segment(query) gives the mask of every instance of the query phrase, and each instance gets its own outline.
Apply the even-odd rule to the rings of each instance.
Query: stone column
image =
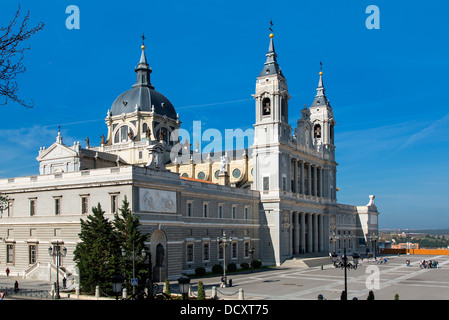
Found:
[[[305,233],[305,214],[303,213],[299,213],[300,221],[300,248],[302,253],[306,252],[306,248],[305,246],[306,242]]]
[[[317,174],[317,167],[315,164],[313,167],[313,196],[318,196],[317,191],[317,181],[318,183]]]
[[[305,186],[304,175],[304,161],[301,161],[300,166],[300,192],[301,194],[305,194],[304,190]]]
[[[313,252],[318,252],[318,216],[317,214],[313,214]]]
[[[312,219],[312,214],[307,214],[308,232],[308,239],[307,248],[307,252],[309,253],[313,252],[313,230],[312,228],[313,224]]]
[[[312,182],[311,171],[312,173],[311,169],[311,165],[310,162],[307,166],[308,174],[308,188],[307,193],[308,195],[312,195]]]
[[[288,255],[291,256],[293,253],[293,238],[292,236],[293,222],[292,220],[293,214],[290,210],[288,213],[289,217],[289,226],[288,231],[289,229],[288,238],[288,245],[289,251]]]
[[[298,254],[300,251],[300,247],[299,242],[300,238],[299,213],[294,213],[294,228],[295,232],[294,239],[294,248],[295,254]]]
[[[320,214],[319,217],[319,251],[322,252],[324,251],[324,215]]]
[[[294,167],[293,168],[294,181],[293,186],[294,184],[294,190],[291,191],[295,193],[299,193],[298,190],[298,174],[297,170],[298,166],[297,161],[296,159],[292,159],[292,163]]]
[[[320,167],[319,174],[319,196],[322,197],[323,197],[323,169],[324,168]]]

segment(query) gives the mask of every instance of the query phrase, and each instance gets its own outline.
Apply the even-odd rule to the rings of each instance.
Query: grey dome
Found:
[[[177,119],[177,114],[171,102],[164,96],[162,94],[147,86],[137,86],[123,93],[116,98],[111,107],[111,115],[114,116],[124,113],[134,113],[137,105],[140,111],[151,111],[153,104],[154,106],[154,112],[159,115],[174,119]]]

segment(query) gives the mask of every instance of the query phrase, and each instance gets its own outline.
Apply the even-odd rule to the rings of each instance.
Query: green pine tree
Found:
[[[141,226],[139,217],[133,214],[126,196],[125,196],[119,213],[114,213],[114,226],[118,236],[118,241],[121,248],[125,250],[127,257],[122,259],[122,266],[127,288],[130,289],[130,281],[133,277],[133,251],[134,253],[134,263],[135,275],[138,280],[139,286],[143,287],[148,276],[148,264],[145,264],[146,256],[142,255],[142,251],[145,247],[144,242],[148,240],[148,235],[142,235],[139,228]]]
[[[117,234],[114,230],[113,225],[108,219],[104,217],[104,212],[101,208],[100,202],[97,206],[92,208],[92,215],[88,215],[85,221],[81,218],[81,231],[79,235],[81,242],[77,244],[74,254],[74,260],[76,261],[80,274],[80,282],[83,292],[94,295],[96,286],[99,285],[101,290],[106,293],[111,293],[112,289],[112,284],[111,280],[113,276],[120,273],[120,248],[118,245]]]
[[[167,277],[165,280],[165,286],[164,293],[168,295],[171,295],[171,292],[170,283]]]
[[[200,300],[205,300],[205,291],[204,286],[202,281],[199,281],[198,284],[198,295],[197,299]]]

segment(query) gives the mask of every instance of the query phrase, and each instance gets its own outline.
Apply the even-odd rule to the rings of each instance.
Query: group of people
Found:
[[[420,268],[438,268],[439,266],[439,265],[438,261],[434,260],[430,260],[426,261],[427,260],[423,260],[421,261],[420,262]]]

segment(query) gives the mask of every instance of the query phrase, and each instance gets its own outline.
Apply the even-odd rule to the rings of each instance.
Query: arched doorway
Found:
[[[153,272],[153,281],[159,282],[163,282],[167,276],[167,241],[166,234],[161,230],[155,230],[152,234],[150,238],[150,249],[152,262]]]

